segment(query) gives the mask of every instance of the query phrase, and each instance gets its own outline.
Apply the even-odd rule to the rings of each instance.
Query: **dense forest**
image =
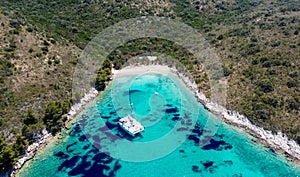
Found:
[[[299,35],[300,11],[300,3],[296,0],[281,1],[277,0],[240,0],[226,1],[216,0],[212,1],[202,0],[123,0],[66,0],[62,1],[32,0],[13,1],[3,0],[0,3],[0,101],[0,165],[1,173],[8,170],[24,152],[25,148],[36,139],[42,130],[46,128],[55,134],[64,126],[65,116],[72,104],[79,100],[82,95],[71,95],[72,73],[79,59],[80,54],[90,40],[94,37],[103,29],[123,20],[144,15],[152,15],[168,17],[185,23],[198,30],[208,41],[220,57],[228,86],[227,108],[241,113],[247,116],[251,122],[273,132],[282,131],[300,144],[300,122],[299,118],[300,104],[299,76],[300,72],[300,39]],[[117,69],[121,68],[122,64],[134,56],[149,52],[165,53],[177,59],[187,67],[197,83],[200,90],[209,96],[209,88],[208,79],[205,72],[201,70],[201,63],[194,62],[194,57],[182,47],[166,40],[147,38],[131,41],[117,49],[109,55],[104,66],[94,75],[97,90],[103,90],[111,74],[110,69],[113,65]]]

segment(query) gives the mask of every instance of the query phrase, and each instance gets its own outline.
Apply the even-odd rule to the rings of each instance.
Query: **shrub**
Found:
[[[219,40],[220,40],[224,39],[223,35],[220,35],[216,38]]]
[[[275,60],[271,63],[275,66],[279,66],[283,63],[278,59]]]
[[[265,61],[262,65],[262,67],[268,68],[271,67],[271,62],[269,61]]]
[[[226,77],[233,73],[232,70],[231,70],[224,66],[223,69],[224,76]]]
[[[272,47],[278,47],[280,45],[280,41],[276,41],[272,43],[271,46]]]
[[[112,62],[109,60],[107,59],[103,61],[102,66],[103,69],[107,69],[105,68],[111,69],[112,67]]]
[[[48,46],[50,45],[45,39],[43,42],[43,45]]]
[[[255,59],[252,61],[252,65],[256,65],[260,62],[256,59]]]
[[[34,55],[39,58],[42,56],[42,55],[43,54],[39,52]]]
[[[62,127],[63,125],[64,120],[63,119],[63,115],[67,113],[70,108],[70,104],[68,101],[63,103],[62,101],[58,101],[54,102],[51,102],[47,105],[44,116],[43,120],[47,128],[53,132],[54,133],[58,132]]]
[[[254,112],[255,112],[254,116],[260,119],[265,120],[270,118],[270,116],[271,116],[269,107],[262,103],[255,103],[254,106]]]
[[[251,36],[250,40],[253,42],[258,42],[258,40],[255,36]]]
[[[47,62],[49,66],[50,65],[52,64],[52,60],[49,59]]]
[[[270,92],[274,90],[273,87],[273,86],[270,80],[261,80],[263,81],[259,81],[257,85],[259,86],[261,91],[265,93]]]
[[[0,174],[3,174],[11,169],[14,163],[15,153],[5,142],[5,138],[1,136],[0,137],[0,172],[1,172]]]
[[[285,62],[282,62],[282,66],[288,67],[292,65],[287,61],[283,61]]]
[[[47,53],[49,51],[47,46],[45,46],[40,49],[44,52],[42,53]]]
[[[296,87],[298,84],[296,80],[291,80],[287,82],[288,89],[289,88]]]
[[[10,21],[9,24],[10,27],[20,30],[21,28],[20,23],[17,21]]]
[[[28,51],[30,53],[32,53],[34,51],[31,47]]]
[[[112,63],[110,60],[105,60],[102,64],[102,68],[99,70],[95,80],[95,88],[99,91],[100,91],[104,90],[106,86],[106,82],[110,80],[111,75]]]
[[[79,58],[77,58],[70,61],[70,63],[74,65],[78,65],[77,64],[79,60]]]
[[[22,135],[26,137],[29,141],[31,143],[32,143],[37,135],[39,135],[42,130],[43,130],[44,126],[43,127],[42,123],[37,123],[39,124],[24,125],[22,128]]]
[[[291,99],[293,100],[288,100],[288,103],[287,108],[289,111],[296,110],[300,110],[300,106],[299,102],[295,101],[297,100]]]
[[[241,73],[246,77],[251,79],[251,80],[255,78],[255,74],[253,73],[252,69],[248,68],[250,69],[246,69]]]
[[[298,71],[292,71],[294,72],[290,72],[289,75],[291,77],[296,77],[300,74],[299,73]]]
[[[26,29],[28,32],[33,32],[33,28],[29,27]]]
[[[271,69],[267,71],[269,73],[267,74],[274,75],[277,73],[275,69]]]
[[[15,50],[13,48],[9,47],[8,47],[4,49],[4,51],[9,52],[13,52]]]
[[[24,117],[24,120],[23,121],[25,125],[35,124],[39,122],[39,118],[38,117],[34,112],[32,108],[29,108],[27,112]]]
[[[277,98],[273,97],[265,97],[262,99],[265,104],[268,104],[274,107],[275,109],[278,105],[278,101]]]
[[[24,151],[28,145],[28,141],[27,140],[24,136],[20,135],[18,135],[15,142],[12,147],[18,157],[19,155],[24,153]]]
[[[50,39],[50,42],[53,44],[57,43],[56,42],[54,39]]]
[[[56,59],[55,58],[54,62],[56,65],[60,63],[60,60]]]
[[[101,72],[101,73],[97,75],[95,82],[95,88],[99,91],[103,91],[105,89],[106,85],[105,82],[109,80],[109,76],[104,73],[106,72]]]
[[[264,62],[269,60],[268,57],[262,57],[259,59],[261,63],[265,63]]]
[[[284,22],[280,22],[278,25],[282,27],[282,26],[286,26],[286,23]]]
[[[9,45],[10,49],[11,47],[14,51],[17,47],[16,42],[13,40],[11,40]]]

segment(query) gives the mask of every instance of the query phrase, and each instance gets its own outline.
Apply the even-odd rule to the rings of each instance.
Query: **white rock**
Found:
[[[258,135],[261,140],[265,140],[267,144],[271,147],[275,149],[281,149],[293,157],[298,158],[296,159],[300,160],[300,146],[293,140],[288,140],[287,136],[285,135],[281,132],[279,132],[275,135],[273,135],[271,131],[267,131],[260,127],[258,127],[252,124],[251,123],[248,119],[248,118],[243,115],[241,115],[237,112],[228,110],[224,107],[212,102],[212,101],[207,98],[206,97],[203,93],[199,92],[199,91],[196,84],[191,82],[190,81],[189,79],[182,74],[177,72],[177,70],[173,68],[172,70],[184,81],[186,85],[192,89],[195,93],[197,97],[206,108],[212,112],[222,116],[224,119],[229,121],[230,122],[245,126],[245,128],[250,130],[254,132]]]

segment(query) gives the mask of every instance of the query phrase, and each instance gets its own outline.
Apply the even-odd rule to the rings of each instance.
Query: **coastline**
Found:
[[[14,177],[19,171],[27,161],[31,160],[39,150],[40,150],[49,143],[56,137],[59,135],[53,136],[52,136],[51,132],[48,132],[45,128],[42,132],[41,136],[32,144],[25,150],[25,154],[19,159],[13,167],[13,170],[6,175],[4,176],[6,177],[7,176]],[[94,88],[92,88],[89,92],[85,94],[83,98],[80,99],[80,102],[73,105],[72,106],[70,110],[66,115],[67,116],[67,120],[65,123],[65,127],[63,128],[68,128],[67,125],[70,121],[74,119],[74,117],[78,114],[84,109],[85,105],[89,103],[91,101],[96,97],[98,96],[99,92]]]
[[[238,129],[247,132],[253,137],[252,141],[258,142],[280,154],[282,154],[289,160],[299,167],[300,167],[300,146],[293,140],[289,140],[286,135],[281,132],[277,132],[277,134],[272,134],[272,132],[264,129],[255,125],[250,122],[248,118],[242,115],[235,111],[228,110],[224,107],[213,102],[209,99],[201,92],[200,93],[198,89],[196,83],[192,83],[190,79],[177,71],[175,68],[171,68],[174,73],[183,80],[187,87],[189,87],[194,93],[199,102],[203,104],[205,108],[216,115],[220,118],[226,123],[233,126]]]
[[[272,132],[266,130],[251,123],[248,118],[242,115],[235,111],[228,110],[224,107],[215,103],[206,97],[203,93],[199,91],[197,86],[195,82],[192,83],[190,79],[183,74],[179,72],[176,68],[171,68],[167,66],[163,65],[143,65],[139,66],[128,66],[116,72],[116,74],[130,74],[142,72],[160,72],[162,73],[167,70],[177,75],[191,91],[193,91],[198,101],[203,104],[205,108],[219,117],[225,123],[233,126],[238,129],[248,133],[252,136],[252,140],[256,142],[260,143],[270,149],[271,149],[280,154],[282,154],[289,160],[295,164],[295,165],[300,166],[300,146],[293,140],[289,140],[286,135],[281,132],[277,132],[277,134],[272,134]]]
[[[143,72],[147,71],[152,72],[160,72],[162,73],[167,70],[177,75],[191,91],[193,91],[197,100],[203,104],[205,108],[216,115],[220,118],[226,123],[232,125],[240,130],[245,131],[249,133],[253,136],[253,140],[258,142],[275,151],[280,154],[282,154],[296,165],[300,167],[300,147],[294,140],[290,140],[283,134],[279,132],[274,136],[271,131],[267,131],[260,127],[254,125],[244,116],[234,111],[227,110],[226,108],[215,103],[206,97],[203,93],[198,90],[196,83],[192,83],[190,79],[184,75],[174,68],[169,67],[164,65],[142,65],[140,66],[128,66],[120,70],[116,70],[112,69],[112,78],[120,74],[129,74]],[[35,154],[51,141],[54,138],[49,131],[43,130],[43,134],[36,142],[32,144],[27,148],[24,156],[17,161],[12,170],[7,176],[15,176],[25,163],[33,158]],[[99,95],[99,92],[93,87],[80,101],[80,102],[73,105],[67,115],[67,120],[64,125],[66,125],[71,121],[80,113],[89,102]],[[65,126],[66,130],[69,127]]]

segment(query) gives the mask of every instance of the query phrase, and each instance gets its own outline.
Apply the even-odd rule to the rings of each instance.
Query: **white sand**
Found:
[[[227,110],[227,109],[213,102],[209,99],[201,92],[198,89],[196,83],[192,83],[189,78],[180,73],[174,68],[169,68],[168,66],[158,65],[148,65],[146,66],[129,66],[124,68],[120,70],[112,70],[113,77],[122,75],[141,74],[147,72],[156,72],[168,74],[168,73],[172,72],[178,75],[189,88],[193,91],[200,102],[209,110],[215,114],[221,117],[226,122],[230,124],[237,125],[238,128],[242,128],[247,131],[253,133],[258,136],[259,140],[263,143],[277,151],[283,151],[288,154],[287,158],[288,157],[293,160],[297,160],[299,163],[300,157],[300,146],[293,140],[288,140],[287,136],[279,132],[275,135],[271,134],[273,133],[262,128],[254,125],[244,116],[234,111]],[[14,176],[15,170],[19,169],[23,166],[25,162],[33,158],[40,146],[46,144],[52,136],[49,132],[43,130],[43,134],[38,141],[34,143],[28,147],[25,154],[22,158],[18,160],[11,175]],[[93,88],[80,100],[80,102],[72,106],[67,116],[68,121],[73,118],[84,109],[84,106],[98,95],[98,91]]]
[[[278,152],[279,151],[284,151],[287,157],[292,160],[298,161],[299,165],[300,155],[300,146],[293,140],[289,140],[286,135],[281,132],[274,134],[270,131],[265,130],[262,128],[252,124],[248,119],[248,118],[234,111],[228,110],[224,107],[213,102],[209,99],[201,92],[198,89],[196,83],[192,83],[189,78],[180,73],[174,68],[169,68],[168,66],[156,65],[148,65],[146,66],[129,66],[116,72],[116,76],[119,75],[133,74],[149,72],[156,72],[165,73],[172,72],[178,75],[183,81],[186,85],[188,87],[193,91],[198,99],[207,109],[223,119],[225,122],[236,126],[236,127],[256,135],[259,141],[264,144]]]
[[[172,72],[172,69],[167,66],[159,65],[145,65],[147,66],[141,65],[143,66],[129,66],[124,68],[120,70],[115,70],[114,73],[115,73],[114,77],[116,76],[125,75],[140,74],[149,72],[156,72],[163,73],[167,74]]]

